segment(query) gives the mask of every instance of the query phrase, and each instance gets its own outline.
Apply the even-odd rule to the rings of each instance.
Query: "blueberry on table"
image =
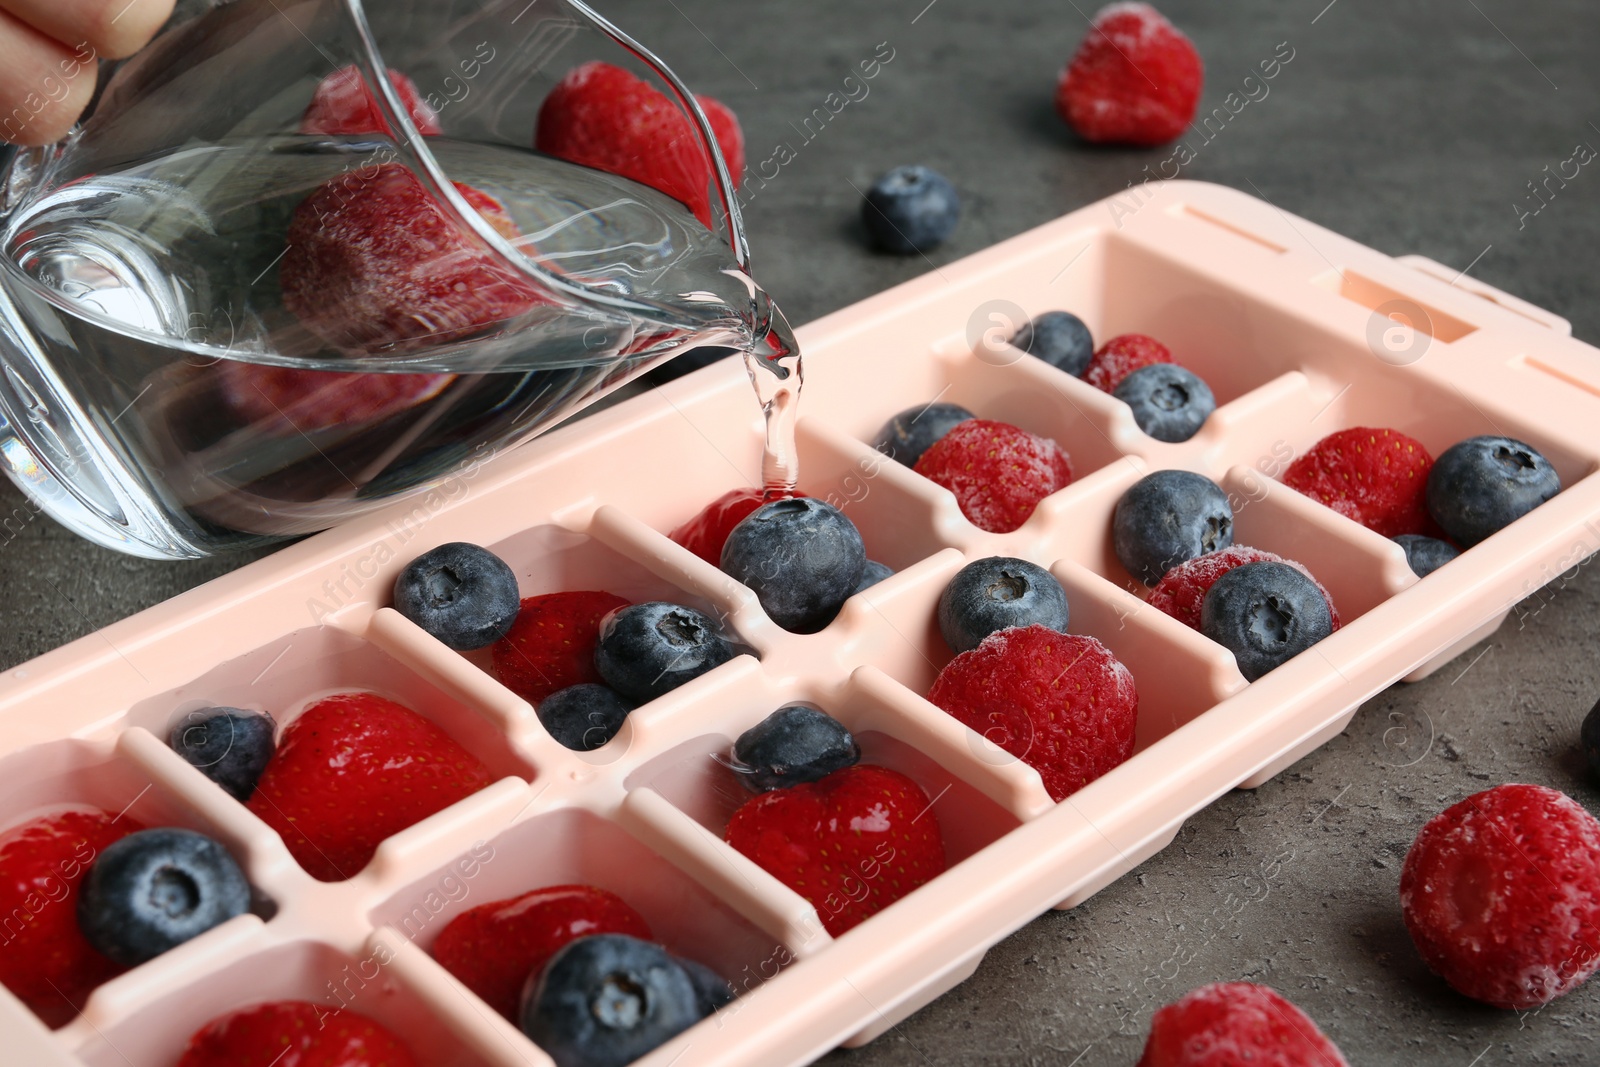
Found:
[[[191,712],[172,726],[168,744],[181,756],[240,802],[248,801],[275,750],[275,724],[270,714],[227,707],[212,707]]]
[[[608,743],[621,728],[632,706],[620,693],[608,686],[596,683],[580,683],[557,691],[539,701],[535,709],[538,718],[552,738],[565,747],[575,751],[592,751]]]
[[[1129,373],[1111,392],[1114,397],[1128,404],[1139,427],[1148,436],[1167,443],[1185,442],[1196,434],[1216,407],[1215,398],[1206,383],[1191,371],[1175,364],[1152,364]]]
[[[947,239],[957,224],[961,208],[959,195],[948,180],[925,165],[895,167],[878,179],[867,192],[862,208],[863,223],[873,244],[881,250],[898,254],[910,254],[928,251]]]
[[[621,608],[602,622],[594,660],[597,671],[608,685],[626,698],[640,703],[656,698],[732,659],[735,652],[712,620],[700,612],[686,606],[657,601]]]
[[[502,560],[482,547],[460,541],[438,546],[413,560],[396,579],[393,594],[395,610],[450,648],[461,651],[484,648],[505,636],[516,620],[520,606],[520,595],[514,571]]]
[[[996,556],[978,560],[963,567],[946,587],[939,600],[937,615],[940,631],[951,651],[958,654],[977,647],[986,636],[1004,629],[1037,624],[1065,633],[1070,619],[1066,593],[1058,580],[1046,569],[1023,559]]]
[[[1315,581],[1288,563],[1264,561],[1245,564],[1227,572],[1213,584],[1202,602],[1201,633],[1232,651],[1242,675],[1252,682],[1332,633],[1332,617],[1326,600]]]
[[[1544,456],[1531,446],[1514,438],[1487,435],[1473,437],[1454,445],[1438,457],[1427,480],[1427,503],[1429,512],[1450,537],[1464,547],[1471,548],[1557,494],[1561,488],[1559,476]]]
[[[874,448],[907,467],[914,467],[924,452],[956,425],[975,417],[972,412],[956,404],[936,402],[909,408],[893,416],[880,430],[873,443]]]
[[[1459,556],[1459,551],[1447,542],[1435,538],[1414,534],[1401,534],[1392,538],[1404,548],[1409,567],[1420,579]]]
[[[767,502],[732,529],[723,547],[720,564],[723,571],[754,590],[768,616],[781,627],[796,634],[818,632],[834,619],[843,603],[855,590],[866,562],[865,548],[857,527],[838,509],[815,498],[793,498]]]
[[[249,910],[250,887],[239,865],[221,844],[202,834],[179,828],[141,830],[109,845],[96,857],[82,885],[78,902],[78,926],[93,947],[119,964],[135,967]]]
[[[1023,325],[1010,339],[1010,344],[1076,377],[1081,377],[1094,354],[1094,345],[1091,331],[1081,319],[1069,312],[1056,310],[1043,313]]]
[[[702,1019],[700,995],[685,968],[659,945],[621,934],[600,934],[573,940],[554,955],[541,974],[531,978],[520,1010],[520,1029],[561,1067],[625,1067]]]
[[[821,779],[837,770],[856,764],[860,758],[860,747],[850,732],[842,723],[816,708],[801,704],[781,708],[741,735],[733,745],[733,763],[741,782],[752,792],[759,793]]]
[[[883,563],[868,559],[865,563],[861,576],[851,594],[859,593],[893,575],[895,571]]]
[[[1143,477],[1125,492],[1116,505],[1113,520],[1113,548],[1118,559],[1133,577],[1147,585],[1154,585],[1171,567],[1202,555],[1231,546],[1233,535],[1233,513],[1226,494],[1218,485],[1202,475],[1180,470],[1162,470]]]

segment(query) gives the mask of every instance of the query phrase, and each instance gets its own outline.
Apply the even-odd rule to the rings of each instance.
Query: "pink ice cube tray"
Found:
[[[463,909],[546,885],[579,881],[609,888],[637,907],[668,948],[710,963],[741,990],[738,1001],[638,1062],[788,1065],[870,1039],[972,973],[988,948],[1046,908],[1075,906],[1170,842],[1186,818],[1231,788],[1256,786],[1340,731],[1365,699],[1399,679],[1419,677],[1495,629],[1519,600],[1600,547],[1600,358],[1558,318],[1422,258],[1392,259],[1233,190],[1178,181],[1086,208],[815,322],[799,331],[809,371],[799,432],[803,492],[839,503],[894,576],[852,599],[823,633],[793,636],[767,620],[753,594],[665,536],[719,494],[759,479],[761,423],[742,365],[730,359],[469,469],[410,501],[311,539],[7,672],[0,680],[0,825],[77,803],[213,833],[233,850],[270,903],[99,987],[76,1020],[51,1033],[7,993],[0,1000],[8,1062],[170,1067],[190,1033],[215,1016],[260,999],[305,998],[369,1014],[399,1032],[428,1065],[550,1064],[550,1059],[437,965],[427,951],[441,928]],[[524,595],[588,587],[711,610],[751,652],[639,709],[608,746],[576,754],[548,738],[528,704],[386,606],[395,573],[423,549],[457,539],[488,545],[515,568]],[[425,714],[487,763],[499,780],[479,793],[387,840],[356,878],[325,885],[300,870],[277,835],[168,749],[163,739],[177,717],[211,703],[263,708],[283,719],[337,689],[374,689]],[[786,701],[820,705],[855,731],[869,760],[902,770],[928,791],[948,849],[949,871],[843,936],[830,938],[810,905],[721,841],[737,796],[711,755]],[[992,747],[923,699],[948,654],[933,622],[939,592],[965,561],[999,552],[1047,565],[1068,590],[1074,630],[1100,638],[1134,673],[1141,700],[1136,755],[1063,802],[1052,804],[1034,770]],[[1160,467],[1204,472],[1233,495],[1237,541],[1302,561],[1332,591],[1343,629],[1254,683],[1244,681],[1229,652],[1146,604],[1109,547],[1110,514],[1121,492]],[[1398,428],[1437,453],[1471,434],[1503,433],[1529,441],[1551,460],[1566,487],[1557,497],[1423,581],[1411,574],[1400,546],[1280,485],[1288,461],[1334,430],[1359,425]],[[874,452],[868,443],[890,414],[938,398],[1052,438],[1069,452],[1078,477],[1013,534],[988,534],[965,522],[951,494]],[[1082,316],[1100,339],[1127,331],[1154,335],[1211,385],[1220,407],[1192,441],[1163,445],[1141,434],[1124,404],[1008,346],[990,312],[1011,303],[1028,315],[1062,307]]]

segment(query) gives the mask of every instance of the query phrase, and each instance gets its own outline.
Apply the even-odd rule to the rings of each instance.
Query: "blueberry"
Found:
[[[861,576],[853,590],[852,595],[877,584],[895,573],[893,569],[882,563],[868,559],[865,563]]]
[[[1459,552],[1455,547],[1442,540],[1415,534],[1396,535],[1393,539],[1405,549],[1408,565],[1419,578],[1426,576],[1458,556]]]
[[[1010,340],[1010,344],[1076,377],[1081,377],[1093,355],[1094,349],[1093,337],[1087,325],[1074,314],[1057,310],[1043,313],[1022,326]]]
[[[641,703],[662,695],[732,659],[735,652],[710,618],[689,607],[657,601],[621,608],[602,622],[594,662],[603,680],[624,697]]]
[[[975,417],[973,413],[958,405],[947,403],[930,403],[904,410],[890,419],[879,432],[873,443],[874,448],[907,467],[913,467],[924,452],[956,425]]]
[[[1600,701],[1584,717],[1580,732],[1580,739],[1587,764],[1592,774],[1600,777]]]
[[[843,723],[815,708],[800,703],[781,708],[741,735],[733,745],[733,758],[741,782],[753,792],[760,793],[784,787],[818,780],[835,771],[856,764],[860,758],[860,747]]]
[[[733,1001],[734,993],[731,985],[711,968],[690,959],[675,957],[677,963],[683,968],[695,990],[697,1008],[702,1018],[710,1015]]]
[[[1114,389],[1112,395],[1128,404],[1140,429],[1151,438],[1170,443],[1186,441],[1197,433],[1216,406],[1214,396],[1205,382],[1192,372],[1176,364],[1152,364],[1128,374]]]
[[[593,683],[581,683],[553,692],[537,704],[536,714],[548,733],[561,745],[575,751],[591,751],[608,743],[620,730],[632,707],[617,691],[605,685]]]
[[[910,254],[930,250],[948,238],[960,217],[960,199],[954,187],[946,178],[924,165],[895,167],[878,179],[867,192],[862,209],[862,219],[872,243],[881,250],[899,254]]]
[[[986,636],[1003,629],[1038,624],[1066,633],[1070,614],[1065,592],[1058,580],[1042,567],[1019,558],[986,557],[966,565],[947,585],[939,601],[937,615],[940,631],[951,651],[958,654],[976,648]]]
[[[1233,514],[1226,493],[1215,483],[1202,475],[1180,470],[1162,470],[1146,476],[1129,488],[1116,504],[1113,522],[1113,546],[1117,557],[1130,574],[1146,585],[1154,585],[1171,567],[1201,555],[1232,546]]]
[[[443,544],[414,559],[396,579],[393,595],[396,610],[450,648],[463,651],[486,647],[503,637],[515,622],[520,608],[520,596],[515,575],[506,563],[482,547],[462,542]]]
[[[1426,493],[1429,512],[1450,537],[1464,547],[1471,548],[1557,494],[1561,487],[1559,477],[1547,460],[1533,447],[1509,437],[1475,436],[1453,446],[1440,455],[1429,475]]]
[[[1332,633],[1332,617],[1326,600],[1314,581],[1296,568],[1282,562],[1264,561],[1245,564],[1227,572],[1210,587],[1202,603],[1201,633],[1232,651],[1243,677],[1252,682]]]
[[[866,563],[865,548],[856,526],[835,507],[813,498],[792,498],[765,503],[733,528],[721,553],[721,570],[753,589],[769,617],[784,629],[800,634],[822,630],[837,614],[844,601],[854,592]]]
[[[530,979],[520,1011],[520,1028],[561,1067],[624,1067],[702,1019],[701,1005],[695,984],[682,965],[659,945],[623,935],[599,934],[570,941],[551,958],[542,973]]]
[[[251,889],[240,867],[221,844],[202,834],[176,827],[138,831],[107,846],[92,864],[82,884],[78,904],[78,925],[92,947],[121,965],[136,966],[248,910]]]
[[[168,743],[175,751],[240,802],[248,801],[274,750],[275,723],[269,714],[226,707],[213,707],[191,712],[171,727]]]

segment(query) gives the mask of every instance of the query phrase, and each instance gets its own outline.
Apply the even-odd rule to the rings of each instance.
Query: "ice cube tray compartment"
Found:
[[[0,993],[3,1026],[66,1063],[168,1066],[190,1032],[217,1014],[263,998],[298,995],[336,1007],[345,970],[378,953],[388,960],[349,1004],[398,1030],[428,1063],[549,1065],[550,1059],[457,983],[426,952],[443,924],[466,907],[564,881],[605,885],[639,908],[668,946],[712,965],[742,989],[737,1003],[639,1062],[801,1063],[838,1044],[860,1044],[972,972],[988,947],[1048,907],[1076,905],[1168,843],[1187,817],[1232,787],[1256,785],[1341,729],[1364,698],[1480,637],[1520,599],[1600,547],[1599,360],[1553,316],[1431,264],[1384,256],[1230,189],[1180,182],[1150,185],[1137,212],[1099,203],[801,328],[809,375],[798,435],[803,491],[838,503],[895,576],[853,597],[821,634],[790,635],[771,623],[751,591],[669,540],[668,533],[726,490],[759,483],[761,423],[741,364],[731,359],[447,477],[423,494],[309,540],[6,673],[0,687],[0,826],[60,804],[90,804],[213,832],[238,853],[266,905],[101,987],[81,1017],[52,1034],[8,994]],[[542,731],[532,706],[492,678],[485,653],[453,653],[386,606],[396,573],[419,552],[454,539],[486,544],[511,562],[524,596],[580,587],[686,603],[712,614],[747,653],[635,711],[612,742],[588,754],[565,750]],[[319,884],[296,866],[278,836],[165,746],[171,722],[207,703],[267,708],[285,722],[319,694],[369,688],[413,706],[491,765],[494,784],[382,843],[370,867],[346,882]],[[945,835],[952,869],[840,938],[827,936],[814,908],[720,839],[741,790],[710,757],[777,706],[797,699],[825,708],[859,732],[867,758],[901,769],[922,784]],[[939,592],[967,561],[1002,553],[1048,566],[1068,591],[1074,632],[1098,637],[1132,670],[1142,698],[1135,756],[1057,805],[1035,772],[928,703],[926,691],[949,656],[934,621]],[[1235,499],[1236,540],[1303,561],[1332,592],[1346,626],[1310,652],[1247,685],[1226,650],[1151,607],[1110,551],[1109,520],[1119,495],[1145,472],[1171,467],[1207,473]],[[1287,463],[1335,428],[1394,426],[1437,452],[1471,433],[1510,432],[1544,451],[1564,479],[1560,496],[1450,564],[1450,581],[1414,579],[1397,546],[1282,485]],[[966,522],[949,493],[869,447],[891,414],[938,399],[1053,437],[1071,453],[1076,477],[1012,534],[987,534]],[[1152,334],[1210,383],[1220,407],[1195,439],[1169,446],[1142,435],[1124,404],[1003,343],[1004,317],[1062,308],[1081,315],[1101,341],[1120,331]],[[1409,363],[1373,346],[1391,294],[1426,309],[1425,343]]]

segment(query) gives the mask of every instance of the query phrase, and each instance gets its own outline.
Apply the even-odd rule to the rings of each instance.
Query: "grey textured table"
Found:
[[[1600,982],[1525,1016],[1478,1006],[1455,995],[1423,968],[1400,922],[1396,892],[1401,859],[1423,821],[1459,797],[1503,781],[1544,782],[1600,807],[1575,745],[1579,721],[1600,693],[1600,576],[1588,565],[1525,603],[1501,631],[1421,684],[1391,689],[1370,701],[1343,735],[1256,791],[1232,793],[1192,820],[1168,849],[1076,910],[1042,916],[996,947],[973,978],[866,1049],[829,1055],[839,1065],[1130,1064],[1137,1059],[1153,1009],[1204,982],[1242,978],[1272,984],[1304,1008],[1355,1062],[1457,1065],[1590,1061]],[[1183,170],[1183,176],[1236,186],[1390,254],[1422,253],[1569,318],[1579,338],[1599,342],[1600,170],[1587,166],[1534,215],[1528,184],[1600,137],[1594,61],[1600,54],[1600,22],[1588,1],[1437,0],[1397,5],[1368,0],[1221,3],[1169,0],[1162,7],[1196,41],[1208,69],[1203,109],[1216,105],[1284,41],[1295,51],[1264,99],[1248,104]],[[924,162],[947,174],[965,195],[965,215],[954,240],[929,258],[940,265],[1121,189],[1172,151],[1097,150],[1075,141],[1051,109],[1055,75],[1085,31],[1087,7],[1008,0],[818,0],[812,3],[600,2],[606,13],[662,53],[695,88],[727,101],[742,118],[753,166],[787,142],[796,152],[748,208],[758,275],[800,323],[927,270],[926,261],[869,255],[860,244],[856,190],[896,163]],[[242,564],[244,557],[175,566],[127,559],[85,544],[29,511],[9,486],[0,492],[0,628],[0,669],[20,662]],[[895,51],[868,91],[809,141],[796,127],[883,41]]]

